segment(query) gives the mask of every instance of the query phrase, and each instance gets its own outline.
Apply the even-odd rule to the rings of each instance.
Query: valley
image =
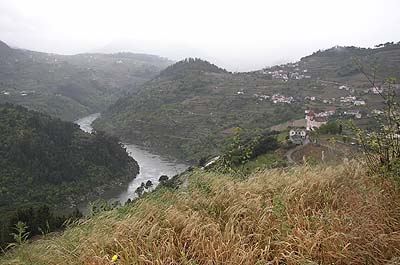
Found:
[[[113,103],[120,97],[135,92],[140,85],[154,77],[163,69],[172,63],[170,60],[152,55],[127,53],[105,54],[92,53],[94,54],[62,55],[10,48],[6,43],[0,41],[0,103],[10,103],[19,104],[34,110],[40,111],[70,121],[89,114],[103,110]]]
[[[262,260],[301,264],[306,260],[338,261],[344,264],[358,261],[359,253],[371,253],[371,259],[378,262],[389,259],[391,255],[380,255],[383,250],[398,254],[395,227],[400,219],[395,210],[399,200],[394,189],[398,173],[396,164],[390,164],[388,172],[394,176],[382,181],[372,180],[364,151],[376,148],[372,144],[363,142],[359,133],[364,129],[366,140],[376,131],[388,113],[397,117],[397,111],[387,110],[382,94],[394,91],[392,101],[397,102],[400,85],[393,79],[388,83],[380,82],[389,77],[400,78],[400,43],[373,49],[349,47],[336,47],[304,57],[298,62],[274,66],[251,72],[232,73],[200,58],[189,58],[173,64],[159,57],[133,54],[89,54],[70,56],[42,54],[10,49],[0,55],[18,54],[24,63],[20,66],[18,59],[0,65],[2,87],[0,99],[0,210],[0,247],[5,249],[0,261],[27,264],[33,261],[39,264],[110,264],[144,264],[148,263],[173,264],[206,264],[210,260],[217,260],[217,264],[243,264],[243,257],[234,253],[246,253],[246,265]],[[306,242],[320,240],[306,235],[315,235],[320,233],[336,242],[323,244],[327,251],[323,256]],[[25,239],[9,248],[12,233],[20,225],[27,225],[21,233],[28,233]],[[50,60],[51,67],[59,69],[44,76],[41,67]],[[377,232],[384,238],[383,243],[366,244]],[[396,139],[398,127],[392,133],[373,141]],[[392,216],[389,223],[372,215],[370,209],[379,215]],[[375,73],[371,72],[376,62],[388,62]],[[296,251],[300,256],[281,256],[288,251]],[[337,245],[347,256],[336,257]],[[33,68],[26,66],[26,55],[31,59]],[[352,121],[357,133],[345,126]],[[384,200],[388,198],[395,203],[388,206]],[[64,101],[53,101],[53,97],[62,97]],[[145,61],[136,68],[137,59]],[[368,220],[369,228],[363,225],[363,220]],[[219,257],[209,256],[210,250]],[[53,83],[63,87],[53,89]],[[372,76],[377,82],[369,82]]]

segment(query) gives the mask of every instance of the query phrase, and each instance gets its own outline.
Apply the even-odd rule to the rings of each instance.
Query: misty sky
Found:
[[[231,71],[258,69],[264,66],[296,60],[317,50],[331,47],[335,45],[350,45],[368,47],[387,41],[400,41],[400,0],[338,0],[334,1],[316,0],[259,0],[245,0],[241,1],[229,0],[144,0],[140,1],[130,0],[0,0],[0,39],[13,46],[34,50],[67,54],[86,52],[109,52],[126,51],[157,54],[175,60],[190,56],[205,58]]]

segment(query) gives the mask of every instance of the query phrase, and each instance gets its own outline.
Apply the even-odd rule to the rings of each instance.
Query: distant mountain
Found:
[[[172,63],[167,59],[152,55],[127,53],[105,54],[81,54],[68,56],[44,53],[10,48],[2,41],[0,47],[0,55],[2,59],[0,63],[0,102],[7,102],[20,104],[32,109],[47,113],[68,120],[72,120],[90,113],[101,111],[114,102],[120,97],[136,90],[138,86],[156,76],[159,72]]]
[[[343,111],[357,109],[366,114],[372,109],[380,107],[380,98],[367,91],[372,86],[359,70],[359,66],[355,62],[359,62],[366,72],[370,72],[373,65],[378,64],[378,76],[380,81],[389,76],[400,77],[400,44],[392,44],[373,49],[349,47],[334,47],[328,50],[320,51],[303,58],[299,62],[276,66],[249,73],[230,73],[208,62],[198,59],[188,59],[177,63],[168,67],[152,80],[143,84],[136,94],[119,100],[109,108],[95,124],[99,128],[119,136],[128,141],[146,145],[181,159],[196,160],[203,156],[218,154],[224,146],[224,141],[231,136],[235,127],[243,127],[250,134],[258,130],[269,130],[270,126],[290,120],[302,118],[306,108],[325,110],[328,106]],[[360,99],[366,101],[368,105],[356,107],[352,104],[340,103],[340,97],[345,97],[351,95]],[[342,85],[346,85],[352,89],[338,89]]]
[[[400,77],[400,44],[389,43],[376,48],[361,48],[352,46],[346,47],[337,46],[326,50],[316,52],[311,55],[304,57],[300,60],[300,64],[305,68],[307,68],[309,74],[323,78],[336,79],[344,82],[358,80],[363,80],[366,78],[359,72],[359,66],[362,66],[366,72],[371,72],[373,67],[375,67],[379,78],[384,78],[388,76]]]

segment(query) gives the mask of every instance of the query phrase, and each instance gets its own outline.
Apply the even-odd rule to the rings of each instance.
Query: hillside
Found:
[[[325,165],[317,167],[295,167],[288,170],[273,170],[255,173],[243,181],[233,176],[197,170],[179,176],[180,189],[162,187],[134,202],[123,207],[77,223],[60,235],[49,235],[40,240],[24,245],[0,259],[0,264],[35,264],[39,265],[64,264],[249,264],[396,264],[400,256],[399,216],[400,198],[393,181],[367,176],[364,163],[350,162],[331,167]],[[116,263],[110,260],[117,254]]]
[[[0,103],[8,102],[22,105],[32,109],[47,113],[65,120],[73,120],[94,112],[98,112],[115,102],[118,98],[136,90],[137,86],[151,79],[172,62],[168,60],[157,56],[142,54],[125,53],[107,54],[82,54],[67,56],[9,48],[3,41],[0,45]]]
[[[379,48],[369,49],[350,47],[338,47],[318,52],[303,58],[298,62],[273,67],[250,73],[230,73],[212,64],[202,60],[189,59],[175,64],[162,71],[159,76],[142,85],[138,93],[120,100],[110,107],[95,124],[98,128],[119,136],[127,141],[149,146],[177,158],[195,161],[204,156],[219,154],[224,147],[224,142],[231,136],[235,127],[242,127],[247,131],[249,137],[258,130],[263,131],[269,130],[271,126],[302,118],[306,109],[314,109],[323,111],[329,108],[336,110],[337,115],[344,115],[348,112],[360,112],[364,118],[368,118],[372,110],[381,108],[382,102],[380,96],[373,93],[366,76],[361,73],[354,62],[359,61],[366,72],[370,73],[372,65],[379,64],[377,77],[380,81],[389,76],[400,77],[400,44],[391,44]],[[361,120],[363,124],[368,124],[368,120]]]
[[[85,202],[99,195],[102,191],[131,181],[139,172],[139,167],[136,161],[129,156],[116,138],[108,136],[100,132],[89,134],[80,130],[78,125],[56,119],[44,114],[28,110],[20,106],[16,106],[8,105],[0,105],[0,247],[4,242],[4,238],[8,238],[10,231],[2,225],[8,214],[23,206],[46,204],[52,209],[66,209],[80,202]]]
[[[234,128],[238,126],[252,130],[266,130],[271,126],[286,120],[302,117],[304,112],[299,104],[275,104],[270,101],[263,101],[254,94],[262,95],[276,93],[289,94],[295,91],[284,84],[268,80],[263,76],[259,77],[254,74],[232,74],[205,61],[192,59],[170,66],[157,77],[143,85],[137,94],[121,99],[104,112],[101,118],[95,121],[95,127],[122,137],[126,141],[143,144],[181,159],[195,160],[211,154],[218,153],[227,137],[231,136]]]

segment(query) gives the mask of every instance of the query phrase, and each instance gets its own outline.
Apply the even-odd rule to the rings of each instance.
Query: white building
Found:
[[[355,100],[354,103],[355,106],[362,106],[366,105],[366,102],[363,100]]]

